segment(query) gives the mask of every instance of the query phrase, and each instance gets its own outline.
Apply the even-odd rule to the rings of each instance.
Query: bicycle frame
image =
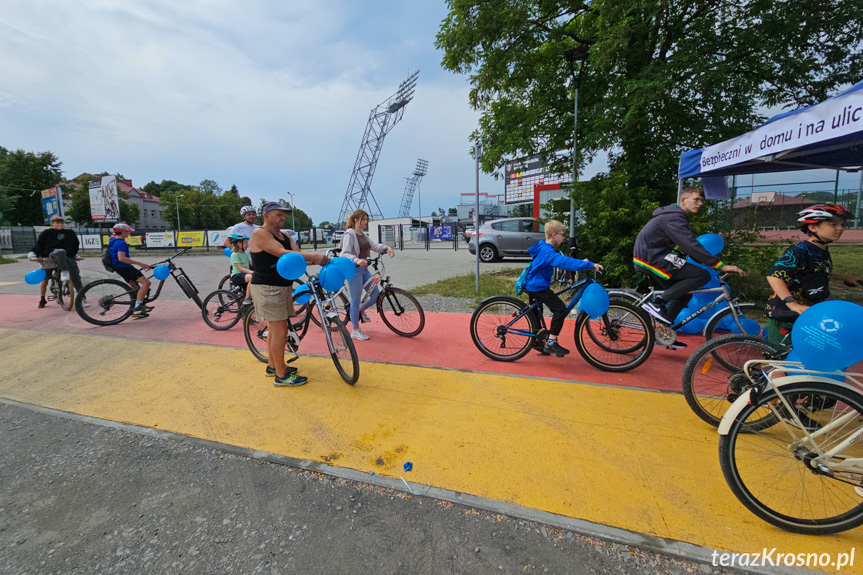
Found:
[[[558,296],[567,292],[578,290],[574,295],[566,307],[566,314],[568,315],[580,300],[586,287],[596,281],[591,278],[586,278],[574,283],[555,293]],[[535,310],[543,304],[537,301],[529,305],[522,311],[513,317],[505,326],[509,333],[534,338],[537,334],[532,332],[520,330],[513,330],[509,332],[509,328],[516,322],[530,313],[534,313]],[[542,330],[547,329],[544,318],[540,314],[540,319]],[[603,315],[603,319],[606,328],[609,328],[607,316]]]
[[[173,259],[188,252],[189,247],[162,261],[150,265],[155,268],[160,265],[167,265],[170,271],[170,275],[178,285],[186,296],[193,300],[200,309],[202,306],[202,302],[198,294],[197,288],[183,269],[174,264]],[[149,289],[144,302],[152,302],[157,300],[162,290],[165,280],[159,280],[155,294],[151,298]],[[180,278],[184,281],[188,282],[188,289],[183,284]],[[154,277],[152,273],[146,278],[150,279]]]
[[[670,326],[670,329],[676,331],[686,324],[702,315],[708,310],[718,305],[724,301],[728,301],[732,317],[735,324],[740,330],[740,333],[747,333],[740,321],[740,317],[736,305],[738,300],[731,298],[730,287],[723,281],[719,287],[709,288],[702,288],[688,292],[689,295],[708,293],[716,293],[720,294],[712,301],[698,309],[688,316]],[[652,286],[647,293],[634,301],[634,305],[640,306],[654,297],[662,295],[665,290],[655,290]],[[713,316],[710,317],[702,331],[702,336],[710,321]],[[608,293],[612,295],[618,290],[613,290]]]

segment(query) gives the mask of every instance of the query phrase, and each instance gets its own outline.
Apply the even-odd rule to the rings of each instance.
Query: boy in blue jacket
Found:
[[[550,288],[551,278],[555,267],[575,272],[582,270],[602,271],[604,267],[586,260],[579,260],[561,255],[557,250],[565,237],[566,228],[560,221],[550,220],[545,225],[545,241],[540,241],[530,247],[528,251],[533,260],[525,287],[531,303],[539,301],[553,313],[548,336],[544,344],[541,340],[535,340],[534,347],[544,355],[552,354],[562,357],[570,352],[558,344],[557,338],[561,332],[566,314],[566,305]],[[541,314],[542,306],[539,306],[536,313]]]

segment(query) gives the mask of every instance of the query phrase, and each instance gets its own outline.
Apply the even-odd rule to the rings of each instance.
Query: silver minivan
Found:
[[[480,226],[478,235],[472,236],[468,245],[469,253],[476,254],[477,238],[479,242],[479,258],[484,262],[490,262],[508,256],[515,256],[524,257],[529,256],[528,249],[537,242],[545,239],[544,226],[533,218],[508,218],[486,222]]]

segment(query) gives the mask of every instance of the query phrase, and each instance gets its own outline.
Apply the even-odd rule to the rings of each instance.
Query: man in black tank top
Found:
[[[285,361],[285,353],[287,337],[287,319],[295,315],[292,294],[292,281],[282,278],[276,270],[276,263],[279,257],[290,251],[299,252],[299,248],[290,236],[281,232],[286,215],[290,209],[276,202],[267,202],[261,207],[263,226],[253,232],[250,243],[250,248],[253,270],[251,289],[257,319],[267,321],[268,325],[268,365],[265,372],[268,377],[275,377],[274,383],[275,387],[292,387],[302,385],[307,382],[307,378],[299,375],[295,367],[288,368]],[[309,264],[324,265],[330,260],[322,254],[308,253],[302,255]]]

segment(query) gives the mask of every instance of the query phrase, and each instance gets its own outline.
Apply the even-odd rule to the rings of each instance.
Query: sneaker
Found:
[[[243,306],[248,306],[253,304],[251,303],[253,303],[251,298],[245,298],[242,303]]]
[[[265,376],[269,378],[270,377],[276,377],[276,370],[272,368],[267,367],[265,371]],[[286,369],[286,376],[290,375],[297,372],[297,367],[287,366]]]
[[[641,307],[652,316],[661,322],[667,325],[671,325],[673,322],[668,317],[667,311],[664,305],[653,303],[655,302],[645,302]]]
[[[667,347],[669,348],[667,349],[675,350],[682,349],[686,349],[688,346],[685,342],[676,341]]]
[[[549,355],[549,353],[545,351],[545,344],[544,340],[538,339],[535,338],[531,347],[538,352],[543,355]]]
[[[143,304],[140,307],[139,305],[139,309],[144,309],[145,311],[145,313],[147,313],[151,312],[154,308],[154,307]]]
[[[142,317],[148,315],[148,311],[145,306],[139,306],[133,310],[132,315],[135,316]]]
[[[371,338],[360,329],[357,329],[353,330],[351,334],[351,338],[355,340],[365,341]]]
[[[38,305],[38,308],[45,308],[47,304],[47,302],[45,298],[41,298]]]
[[[569,349],[564,348],[555,341],[552,343],[546,343],[542,351],[545,353],[550,355],[553,354],[559,357],[562,357],[570,353]]]
[[[281,378],[275,377],[274,382],[274,387],[294,387],[303,385],[308,382],[308,377],[300,376],[296,373],[286,374],[286,378]]]
[[[70,279],[70,274],[68,271],[64,271],[62,272],[61,273],[61,281],[69,281]]]
[[[364,311],[360,313],[360,317],[363,323],[370,323],[371,321],[370,317],[369,317]]]
[[[81,301],[81,307],[84,308],[90,307],[88,302],[87,302],[86,298],[82,298]]]

